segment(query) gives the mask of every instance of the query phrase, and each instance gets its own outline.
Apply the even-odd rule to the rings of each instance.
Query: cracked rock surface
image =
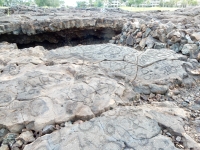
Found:
[[[44,147],[44,149],[112,149],[116,150],[125,149],[133,149],[137,150],[144,149],[161,149],[178,150],[174,146],[172,142],[166,137],[160,134],[161,129],[156,121],[145,116],[146,115],[141,114],[141,110],[134,107],[127,108],[121,108],[104,113],[101,117],[93,119],[87,122],[78,125],[78,124],[70,128],[68,127],[63,128],[59,131],[55,132],[50,135],[46,135],[42,137],[37,139],[34,143],[29,145],[25,147],[25,150],[31,149],[35,149],[35,150],[39,148]]]
[[[198,142],[185,128],[185,124],[189,124],[191,112],[187,109],[181,108],[176,101],[171,102],[175,97],[170,98],[170,93],[180,86],[184,87],[199,82],[199,75],[197,71],[199,67],[199,63],[173,51],[168,49],[149,49],[144,52],[138,51],[132,48],[110,44],[105,44],[70,47],[63,47],[48,51],[42,47],[38,46],[33,48],[18,49],[16,44],[10,44],[5,42],[0,44],[0,140],[1,148],[8,144],[11,149],[15,148],[28,150],[49,149],[117,149],[154,150],[163,149],[167,150],[186,149],[200,149]],[[156,97],[161,102],[156,102],[150,101]],[[138,102],[144,105],[138,105]],[[194,131],[195,127],[191,126]],[[195,76],[192,72],[196,72]]]
[[[121,149],[132,149],[136,150],[145,149],[150,150],[155,149],[178,150],[171,141],[169,137],[162,135],[161,126],[164,126],[170,128],[170,132],[175,133],[180,136],[182,136],[184,143],[183,145],[189,149],[192,148],[199,149],[199,144],[198,144],[188,136],[183,127],[184,123],[184,119],[187,115],[187,112],[182,109],[178,107],[172,102],[168,102],[158,103],[156,102],[151,105],[147,105],[135,107],[134,106],[126,107],[119,107],[115,109],[108,111],[104,113],[99,117],[91,120],[85,123],[77,124],[73,126],[70,124],[62,129],[49,134],[37,139],[35,142],[26,146],[24,150],[33,149],[37,149],[41,148],[48,149],[112,149],[116,150]]]

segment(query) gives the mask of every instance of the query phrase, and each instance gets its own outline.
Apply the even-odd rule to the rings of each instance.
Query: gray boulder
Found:
[[[166,48],[166,44],[164,43],[159,42],[155,42],[154,49],[161,49]]]
[[[189,55],[193,53],[198,50],[198,48],[196,44],[185,44],[182,49],[181,52],[182,50],[182,54],[187,55]]]
[[[132,46],[134,45],[134,40],[132,36],[130,35],[129,35],[126,40],[126,44]]]

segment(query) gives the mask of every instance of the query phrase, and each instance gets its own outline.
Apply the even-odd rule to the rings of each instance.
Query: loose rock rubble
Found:
[[[165,12],[139,13],[133,13],[117,10],[105,10],[98,14],[91,13],[101,11],[96,9],[80,10],[67,10],[63,8],[53,9],[22,7],[10,8],[11,13],[10,17],[0,17],[0,28],[1,34],[0,41],[11,38],[15,43],[0,42],[0,150],[27,150],[82,149],[142,150],[176,150],[180,149],[189,150],[200,150],[200,144],[200,65],[199,41],[198,10],[194,7],[193,11],[186,9],[188,17],[194,17],[195,22],[187,22],[184,12],[177,10],[167,17]],[[40,37],[40,43],[46,38],[52,43],[55,31],[64,37],[67,32],[73,28],[86,29],[105,29],[108,27],[114,30],[122,28],[122,33],[111,40],[114,44],[80,45],[73,47],[65,46],[48,50],[41,46],[18,49],[17,40],[27,43]],[[180,25],[175,20],[175,16],[179,16]],[[71,12],[68,17],[63,15],[67,12]],[[117,20],[112,14],[119,15]],[[53,33],[49,38],[47,32]],[[30,14],[22,14],[29,10]],[[80,18],[80,12],[85,15]],[[47,11],[53,14],[46,15]],[[18,15],[15,19],[10,19]],[[20,15],[24,20],[20,20]],[[65,26],[68,21],[69,26]],[[0,11],[5,14],[4,10]]]
[[[161,49],[168,48],[173,50],[178,53],[179,52],[183,53],[182,54],[190,56],[190,58],[196,59],[200,54],[199,47],[200,34],[199,30],[193,30],[184,26],[177,26],[170,21],[167,23],[161,23],[161,22],[157,20],[157,21],[146,22],[143,20],[138,20],[136,18],[134,22],[128,21],[128,22],[124,24],[121,34],[114,37],[110,41],[110,43],[117,44],[127,45],[128,46],[133,47],[138,50],[144,50],[152,48],[157,49]]]

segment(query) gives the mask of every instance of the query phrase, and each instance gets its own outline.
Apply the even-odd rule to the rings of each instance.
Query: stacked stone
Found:
[[[178,53],[180,52],[185,55],[187,55],[193,58],[200,60],[200,32],[196,32],[192,29],[189,28],[185,29],[187,27],[180,24],[176,25],[171,22],[164,24],[158,21],[153,21],[146,23],[145,21],[141,20],[136,20],[136,19],[133,21],[129,21],[124,24],[121,34],[118,35],[114,37],[110,41],[110,43],[117,44],[126,45],[132,47],[133,47],[138,50],[144,50],[153,48],[155,49],[159,49],[168,48],[173,50]]]
[[[5,8],[3,12],[6,16],[9,12],[9,14],[27,14],[27,13],[35,15],[48,15],[48,13],[52,13],[61,12],[67,11],[67,8],[63,7],[57,8],[45,8],[39,7],[32,5],[34,6],[14,6],[9,8]]]

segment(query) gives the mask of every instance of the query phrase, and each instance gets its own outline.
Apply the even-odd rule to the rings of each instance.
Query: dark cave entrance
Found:
[[[98,44],[107,43],[115,36],[121,32],[121,28],[117,29],[107,28],[89,28],[85,29],[71,28],[73,29],[68,29],[56,32],[47,32],[30,36],[22,34],[21,35],[5,34],[0,36],[0,42],[5,41],[12,43],[16,43],[19,49],[27,48],[29,47],[42,46],[47,49],[49,50],[64,46],[75,46],[80,44],[83,45]]]

